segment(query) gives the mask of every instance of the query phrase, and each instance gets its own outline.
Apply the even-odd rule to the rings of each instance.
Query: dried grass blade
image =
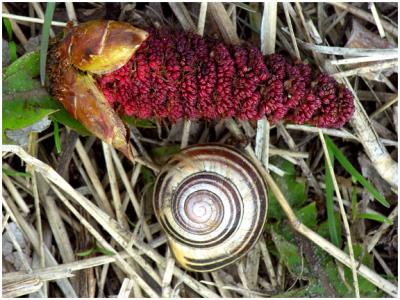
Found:
[[[185,31],[190,31],[195,32],[196,28],[196,27],[190,15],[189,11],[185,8],[185,3],[175,2],[169,2],[169,5],[180,23]]]
[[[222,36],[223,40],[227,43],[234,44],[239,44],[240,40],[236,32],[235,26],[230,19],[228,14],[223,4],[224,3],[214,3],[210,2],[208,5],[208,10],[212,18],[217,24]]]

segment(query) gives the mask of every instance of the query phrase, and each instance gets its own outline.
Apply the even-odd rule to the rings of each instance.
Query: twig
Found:
[[[161,289],[162,287],[162,297],[165,298],[169,298],[171,297],[171,293],[172,291],[170,286],[172,281],[173,275],[173,271],[175,264],[175,260],[171,254],[170,250],[171,249],[167,248],[166,259],[166,265],[164,273],[162,280]]]
[[[388,54],[388,55],[377,56],[373,56],[369,57],[368,56],[362,57],[349,58],[341,59],[337,60],[335,59],[328,61],[333,65],[338,65],[351,64],[355,64],[367,62],[379,61],[396,59],[398,55],[392,55]]]
[[[275,53],[276,36],[277,10],[277,1],[264,1],[264,8],[262,17],[260,34],[261,42],[261,52],[265,55]]]
[[[10,21],[15,23],[15,22],[11,20],[16,20],[30,22],[42,24],[44,23],[44,19],[27,17],[26,16],[22,16],[6,13],[2,13],[2,17],[10,19]],[[53,26],[66,27],[67,25],[68,24],[64,22],[52,21],[51,24]],[[15,32],[17,36],[23,45],[27,43],[26,37],[25,39],[25,43],[23,43],[23,41],[21,39],[22,36],[17,35],[17,33]]]
[[[346,85],[349,90],[352,91],[354,98],[355,112],[350,122],[364,147],[365,150],[372,163],[380,175],[393,187],[397,187],[398,179],[398,173],[397,175],[398,165],[391,157],[373,128],[369,119],[356,94],[347,80],[345,80]]]
[[[131,201],[135,211],[139,219],[142,219],[142,224],[144,233],[148,242],[149,242],[153,239],[149,228],[147,223],[146,222],[143,218],[139,218],[141,215],[140,205],[135,194],[133,190],[133,182],[129,182],[129,180],[120,160],[117,153],[116,153],[115,149],[111,148],[111,153],[115,164],[123,183],[127,193]]]
[[[205,23],[206,19],[207,7],[208,2],[201,2],[200,6],[200,10],[198,19],[197,28],[197,34],[201,35],[202,36],[204,32]]]
[[[76,23],[78,22],[74,7],[73,2],[65,2],[66,9],[68,17],[68,19],[74,23],[74,24],[78,24]]]
[[[110,184],[112,196],[112,200],[114,205],[115,213],[118,222],[122,228],[127,229],[129,228],[127,221],[126,221],[124,212],[122,210],[121,199],[119,191],[117,179],[111,153],[111,146],[102,141],[103,151],[107,169],[107,172]]]
[[[223,298],[232,298],[230,291],[224,288],[224,283],[218,271],[213,271],[215,272],[211,272],[211,275],[219,292]]]
[[[321,128],[321,129],[323,133],[328,135],[356,141],[361,142],[359,138],[343,129],[339,130],[335,129]],[[318,133],[318,128],[305,125],[288,124],[284,126],[288,129],[306,131],[304,132],[309,132]],[[382,144],[397,147],[398,143],[395,141],[393,141],[385,139],[381,139]]]
[[[183,148],[187,147],[190,133],[191,121],[190,119],[185,119],[184,122],[183,130],[182,134],[181,143],[181,148]]]
[[[297,38],[296,37],[297,43],[305,49],[311,50],[319,53],[326,54],[334,55],[353,56],[358,57],[365,56],[370,57],[375,56],[398,55],[398,49],[376,49],[354,48],[338,47],[328,46],[316,45],[309,43],[303,41]]]
[[[372,119],[374,118],[387,109],[394,104],[398,102],[398,97],[396,96],[391,100],[387,102],[371,114],[369,117]]]
[[[373,236],[367,237],[364,243],[367,245],[367,252],[371,252],[374,248],[383,235],[391,225],[383,222],[377,230]],[[396,205],[396,206],[392,211],[387,218],[392,221],[398,216],[398,205]]]
[[[20,213],[14,203],[10,200],[11,201],[3,201],[3,206],[8,213],[9,213],[11,218],[15,222],[31,243],[36,252],[39,253],[40,251],[39,241],[38,234],[35,230]],[[70,282],[66,279],[58,279],[57,283],[62,291],[66,297],[76,298],[77,296]],[[44,246],[46,261],[46,265],[51,266],[57,266],[58,264],[56,260],[46,246]],[[26,156],[28,154],[25,152]]]
[[[185,3],[173,2],[169,2],[169,5],[180,23],[185,31],[190,31],[194,32],[196,29],[196,27],[188,11],[185,6]]]
[[[115,215],[109,202],[103,187],[90,160],[88,155],[81,142],[79,138],[78,139],[76,143],[76,149],[78,153],[85,168],[98,196],[98,198],[101,202],[99,203],[102,209],[108,213],[111,218]]]
[[[88,230],[99,243],[103,247],[109,251],[113,253],[120,267],[133,277],[148,295],[152,297],[157,297],[159,296],[147,282],[143,280],[143,279],[131,265],[126,263],[123,259],[92,225],[80,214],[77,210],[60,192],[57,187],[51,184],[52,190],[56,193],[58,197],[67,207],[80,221],[84,227]],[[153,272],[149,272],[149,268],[146,268],[147,262],[140,265],[150,274]],[[139,263],[138,256],[134,255],[134,259]],[[157,276],[154,279],[156,280]]]
[[[271,256],[270,255],[267,246],[266,248],[266,243],[263,237],[261,237],[259,243],[260,248],[262,255],[271,284],[272,288],[275,289],[277,288],[277,283],[276,276],[274,268],[272,264]]]
[[[232,23],[224,7],[223,3],[216,3],[210,2],[208,5],[208,10],[212,18],[217,24],[223,38],[225,42],[232,44],[239,44],[240,40]]]
[[[314,189],[317,194],[322,197],[323,197],[323,193],[309,167],[305,161],[299,157],[298,161],[301,168],[306,177],[310,184]],[[277,126],[289,147],[292,151],[296,151],[297,147],[293,139],[282,124],[278,124]]]
[[[373,72],[382,72],[383,70],[392,68],[397,67],[398,63],[397,59],[392,61],[386,62],[381,62],[368,65],[370,66],[360,67],[332,74],[331,75],[337,79],[340,78],[352,76],[357,75],[359,76]]]
[[[292,23],[289,15],[288,8],[288,3],[284,2],[282,3],[284,10],[285,15],[288,25],[290,34],[293,45],[296,55],[297,58],[301,60],[300,52],[299,51],[294,33]]]
[[[261,24],[260,36],[261,40],[261,50],[264,55],[273,53],[275,52],[276,38],[277,9],[277,1],[265,1]],[[268,169],[269,159],[269,148],[270,130],[270,126],[269,122],[265,116],[257,122],[257,128],[255,150],[257,158],[262,161],[264,167]]]
[[[27,205],[14,185],[8,176],[3,172],[2,174],[3,182],[5,186],[21,210],[24,215],[28,215],[30,211],[29,207]]]
[[[117,298],[121,299],[125,299],[130,298],[130,295],[134,284],[134,280],[129,278],[125,278],[123,282],[119,292]]]
[[[367,12],[363,10],[353,6],[350,4],[342,2],[327,2],[330,4],[347,11],[356,16],[369,22],[373,24],[375,24],[375,20],[372,14],[368,13]],[[398,29],[390,23],[384,20],[381,20],[382,27],[388,32],[397,37],[398,33]]]

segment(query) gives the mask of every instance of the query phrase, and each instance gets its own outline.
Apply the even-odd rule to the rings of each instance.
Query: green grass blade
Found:
[[[8,36],[8,40],[10,41],[12,40],[13,32],[11,22],[7,19],[3,19],[3,22],[7,32]]]
[[[334,193],[333,180],[328,167],[327,158],[325,158],[325,184],[326,188],[325,189],[326,203],[327,215],[328,227],[330,236],[332,243],[338,247],[340,247],[340,242],[337,230],[335,214],[334,213],[334,202],[333,197]],[[328,152],[329,158],[333,168],[334,164],[334,157],[332,153],[328,147]]]
[[[358,218],[367,219],[376,221],[390,225],[393,225],[393,223],[391,220],[384,216],[380,214],[374,213],[362,213],[357,215]]]
[[[8,45],[9,46],[10,58],[10,63],[12,63],[16,61],[17,59],[17,50],[16,43],[14,41],[10,41]]]
[[[31,176],[31,174],[30,173],[14,171],[9,169],[3,168],[2,169],[3,173],[4,173],[9,176],[20,176],[30,178]]]
[[[57,121],[53,120],[54,132],[54,140],[56,148],[57,153],[61,153],[61,147],[59,131],[59,125]]]
[[[376,200],[386,207],[390,207],[390,205],[384,197],[373,187],[371,183],[366,180],[353,166],[347,159],[343,153],[334,143],[328,136],[325,136],[326,143],[328,148],[333,153],[335,157],[345,170],[349,173],[366,189],[373,195]]]
[[[48,2],[46,7],[45,18],[42,32],[40,50],[40,77],[42,86],[44,86],[45,82],[46,63],[49,38],[50,28],[53,15],[55,8],[55,2]]]

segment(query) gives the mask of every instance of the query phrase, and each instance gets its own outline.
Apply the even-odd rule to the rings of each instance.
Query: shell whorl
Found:
[[[234,262],[245,254],[254,245],[261,233],[265,222],[267,209],[267,194],[265,185],[258,171],[251,161],[236,150],[225,146],[209,144],[189,147],[182,150],[168,161],[161,171],[156,181],[153,198],[155,213],[159,222],[166,233],[169,245],[177,261],[187,270],[202,272],[216,270]]]

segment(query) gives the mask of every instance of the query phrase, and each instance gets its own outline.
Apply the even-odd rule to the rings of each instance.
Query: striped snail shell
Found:
[[[182,150],[170,159],[162,169],[156,180],[153,198],[153,203],[156,216],[167,236],[169,246],[178,263],[186,269],[192,271],[203,272],[216,270],[234,262],[246,254],[257,241],[262,231],[266,219],[267,207],[267,196],[266,187],[260,173],[249,159],[233,148],[220,145],[208,144],[188,147]]]

